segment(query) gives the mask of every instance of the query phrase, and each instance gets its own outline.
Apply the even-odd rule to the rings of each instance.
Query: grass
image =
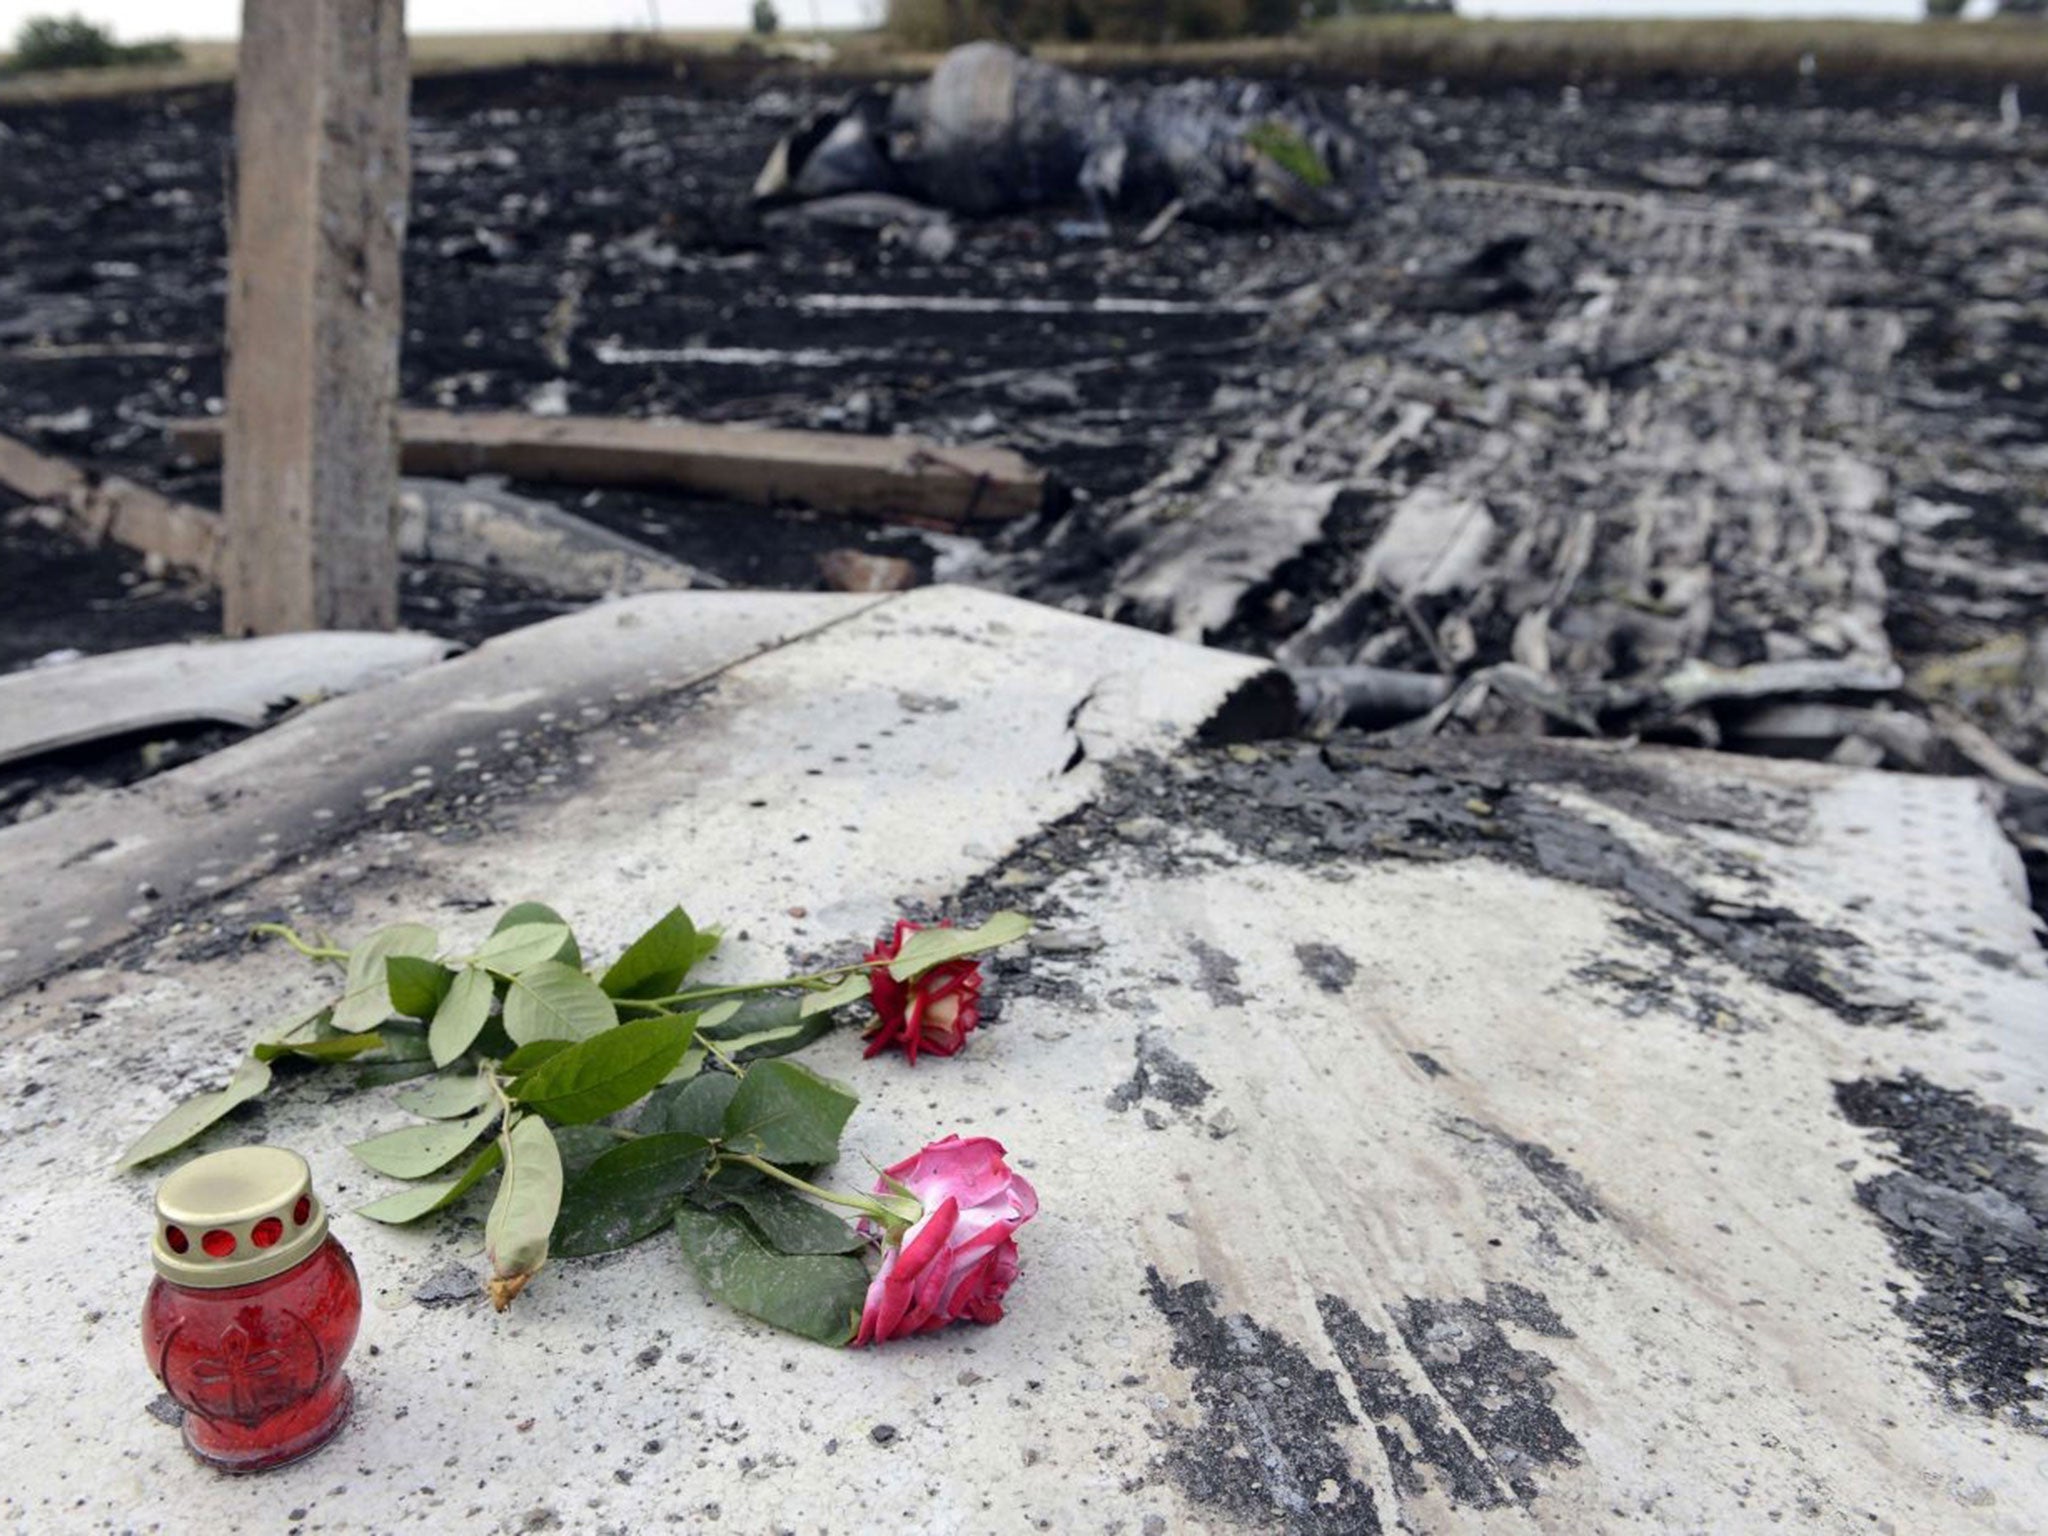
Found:
[[[1116,72],[1170,68],[1194,70],[1299,71],[1325,78],[1443,78],[1487,82],[1560,82],[1591,78],[1628,80],[1667,76],[1781,79],[1797,74],[1810,54],[1817,77],[1829,80],[2026,83],[2048,87],[2048,24],[2018,20],[1959,23],[1896,23],[1831,20],[1474,20],[1440,16],[1382,16],[1334,20],[1290,36],[1166,44],[1045,44],[1035,50],[1043,58],[1078,69]],[[892,71],[928,67],[938,55],[897,49],[884,36],[869,34],[846,40],[846,63],[866,58]]]
[[[2048,25],[2024,21],[1934,24],[1839,21],[1552,20],[1485,21],[1443,17],[1381,17],[1334,21],[1288,37],[1181,44],[1160,48],[1061,44],[1040,49],[1044,57],[1073,67],[1112,71],[1167,66],[1192,69],[1303,70],[1313,75],[1364,79],[1433,77],[1491,82],[1641,79],[1665,76],[1781,79],[1797,75],[1810,55],[1817,78],[1835,81],[2048,83]]]
[[[1161,45],[1046,45],[1040,56],[1072,67],[1097,70],[1303,70],[1322,77],[1405,78],[1438,76],[1468,81],[1564,81],[1587,78],[1640,79],[1667,76],[1784,79],[1796,74],[1809,55],[1822,81],[2048,83],[2048,26],[2037,22],[1889,23],[1834,21],[1482,21],[1435,17],[1382,17],[1330,22],[1299,36]],[[413,39],[414,73],[424,76],[537,62],[568,64],[734,53],[749,35],[739,32],[675,31],[661,33],[531,33],[420,35]],[[187,61],[178,65],[0,78],[0,106],[216,84],[233,76],[234,44],[202,41],[186,44]],[[937,54],[903,49],[879,33],[831,33],[834,74],[904,75],[929,69]]]
[[[1817,74],[1839,77],[2048,79],[2048,25],[2018,21],[1971,23],[1894,23],[1833,20],[1475,21],[1419,17],[1333,23],[1317,35],[1345,64],[1374,64],[1461,75],[1558,79],[1582,73],[1633,78],[1670,73],[1753,77],[1794,73],[1810,55]]]
[[[527,63],[576,64],[645,61],[659,57],[730,52],[752,35],[739,30],[674,30],[656,36],[648,32],[561,32],[417,34],[410,39],[413,74],[427,76],[515,66]],[[185,57],[182,64],[67,71],[10,77],[0,73],[0,106],[155,92],[224,83],[233,77],[237,45],[231,40],[181,41]],[[7,61],[0,55],[0,72]]]

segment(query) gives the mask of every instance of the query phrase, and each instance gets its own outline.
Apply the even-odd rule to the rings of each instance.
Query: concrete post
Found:
[[[245,0],[236,91],[237,176],[228,316],[228,406],[224,496],[223,626],[231,636],[317,628],[392,629],[397,619],[397,367],[401,325],[400,263],[408,185],[407,119],[408,87],[403,0]]]

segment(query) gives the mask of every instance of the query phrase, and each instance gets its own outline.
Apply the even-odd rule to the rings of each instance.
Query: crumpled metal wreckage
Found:
[[[1341,221],[1370,198],[1376,184],[1370,156],[1350,128],[1329,116],[1313,96],[1265,83],[1191,79],[1162,86],[1124,86],[1076,75],[996,43],[973,43],[951,50],[924,83],[865,89],[806,118],[778,143],[754,184],[759,202],[804,202],[880,192],[977,217],[1085,199],[1100,224],[1111,209],[1149,210],[1178,204],[1177,215],[1207,223],[1245,223],[1275,215],[1303,225]]]

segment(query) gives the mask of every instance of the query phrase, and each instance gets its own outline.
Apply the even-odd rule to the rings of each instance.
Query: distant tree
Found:
[[[2017,16],[2032,18],[2048,17],[2048,0],[2000,0],[1998,15]]]
[[[16,66],[25,71],[107,67],[117,61],[119,49],[109,32],[75,15],[66,18],[34,17],[23,22],[16,35],[13,53]]]
[[[177,43],[165,40],[128,45],[116,44],[110,32],[76,15],[64,18],[38,17],[25,20],[15,35],[12,66],[21,72],[103,68],[121,64],[177,63],[183,58]]]
[[[779,15],[772,0],[754,0],[752,8],[752,30],[756,35],[764,37],[773,36],[779,29]]]
[[[1942,20],[1953,19],[1960,15],[1968,0],[1926,0],[1926,13],[1929,19]]]
[[[1301,8],[1296,0],[1247,0],[1244,12],[1244,30],[1259,36],[1277,36],[1293,30],[1301,17]]]
[[[1455,14],[1455,0],[884,0],[887,31],[902,45],[920,48],[944,48],[976,38],[994,38],[1020,45],[1043,41],[1164,42],[1289,33],[1306,22],[1353,16]]]
[[[1455,0],[1305,0],[1303,11],[1308,18],[1320,20],[1344,17],[1394,15],[1455,15]]]

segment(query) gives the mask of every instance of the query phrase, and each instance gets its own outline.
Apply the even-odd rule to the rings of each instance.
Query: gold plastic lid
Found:
[[[309,1167],[298,1154],[278,1147],[256,1146],[226,1150],[197,1158],[171,1173],[158,1188],[151,1258],[158,1273],[177,1284],[205,1289],[246,1285],[281,1273],[313,1254],[328,1234],[325,1206],[312,1194]]]

